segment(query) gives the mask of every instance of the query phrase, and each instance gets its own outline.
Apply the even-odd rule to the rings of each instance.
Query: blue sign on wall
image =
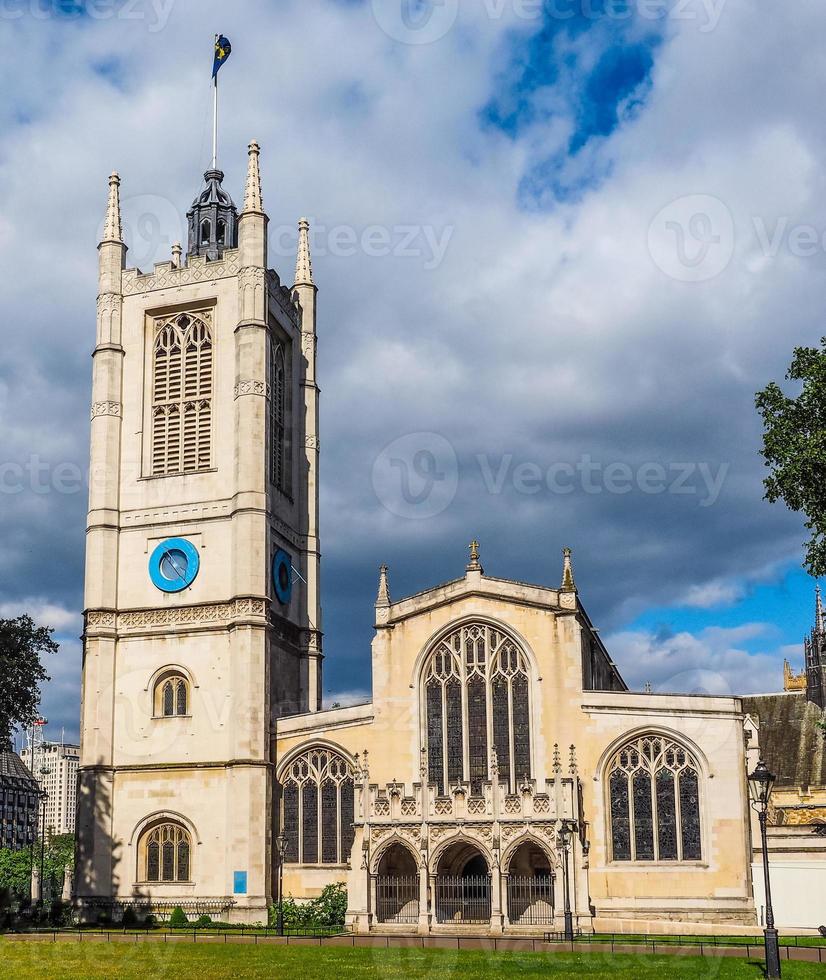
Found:
[[[245,895],[247,892],[247,871],[234,871],[234,894],[239,895]]]

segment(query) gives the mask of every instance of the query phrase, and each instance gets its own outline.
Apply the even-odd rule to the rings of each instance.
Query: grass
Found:
[[[492,978],[530,980],[551,977],[555,980],[573,980],[583,975],[598,980],[645,980],[707,978],[711,980],[761,979],[765,972],[758,961],[672,956],[589,954],[536,954],[463,952],[445,950],[290,947],[236,945],[108,944],[95,942],[86,944],[16,943],[0,940],[0,973],[16,980],[92,980],[162,978],[209,980],[257,978],[300,978],[304,980],[371,980],[432,980]],[[801,980],[823,976],[823,967],[815,964],[783,962],[783,977]]]
[[[654,942],[658,945],[662,944],[687,945],[696,945],[700,944],[726,946],[740,945],[761,946],[764,940],[762,935],[748,937],[723,935],[714,936],[704,935],[696,935],[592,934],[577,938],[576,942],[608,942],[613,941],[618,944],[641,944]],[[779,938],[779,946],[798,946],[803,947],[826,946],[826,938],[818,935],[800,936],[781,936]]]

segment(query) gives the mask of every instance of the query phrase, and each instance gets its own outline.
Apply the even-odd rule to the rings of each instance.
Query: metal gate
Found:
[[[377,876],[376,881],[376,913],[378,921],[382,923],[417,924],[419,913],[419,876]]]
[[[489,924],[491,915],[491,877],[487,875],[462,877],[442,876],[436,878],[436,921],[441,923]]]
[[[508,915],[511,925],[548,925],[554,923],[554,879],[551,875],[523,876],[509,875],[508,880]]]

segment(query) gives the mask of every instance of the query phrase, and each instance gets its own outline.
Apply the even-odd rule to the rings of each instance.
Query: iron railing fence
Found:
[[[489,924],[491,916],[491,875],[463,876],[441,876],[436,878],[436,919],[439,924]]]
[[[420,884],[418,876],[378,876],[376,880],[376,910],[377,918],[380,923],[397,924],[417,924],[419,915],[419,890]]]
[[[521,876],[509,875],[508,880],[508,917],[510,924],[518,926],[549,925],[554,923],[554,880],[551,875]]]

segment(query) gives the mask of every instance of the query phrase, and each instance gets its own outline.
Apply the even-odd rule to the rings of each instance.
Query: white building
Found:
[[[31,746],[24,747],[20,754],[22,761],[32,772],[46,797],[44,826],[48,835],[75,833],[78,774],[80,749],[78,745],[61,742],[44,742],[35,746],[34,753]]]

